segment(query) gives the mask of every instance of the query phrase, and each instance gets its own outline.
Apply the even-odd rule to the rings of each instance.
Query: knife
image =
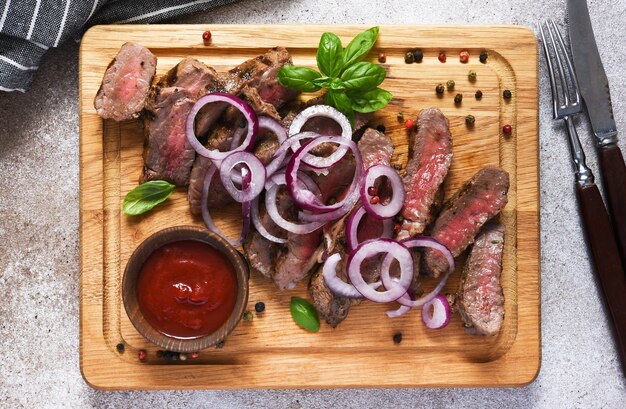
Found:
[[[596,44],[586,0],[568,0],[567,4],[569,19],[569,34],[574,65],[580,89],[596,140],[604,189],[607,196],[610,211],[618,241],[623,264],[626,265],[626,167],[621,150],[617,144],[617,129],[613,114],[608,80]]]

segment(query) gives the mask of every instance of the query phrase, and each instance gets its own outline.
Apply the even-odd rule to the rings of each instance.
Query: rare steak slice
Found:
[[[404,179],[404,183],[406,194],[402,215],[404,219],[398,236],[400,240],[422,233],[432,221],[442,195],[441,187],[450,166],[452,158],[452,142],[448,120],[438,108],[431,108],[419,112],[417,133],[412,137],[413,141]]]
[[[105,73],[100,87],[94,101],[94,106],[99,116],[105,119],[112,119],[116,121],[120,121],[137,118],[144,107],[151,83],[156,71],[157,59],[148,49],[136,43],[128,42],[123,45],[114,59],[110,64]]]
[[[364,169],[367,169],[372,166],[380,164],[389,165],[391,161],[394,147],[390,137],[372,128],[367,128],[358,143],[358,148],[361,154]]]
[[[484,224],[498,214],[505,206],[507,202],[507,194],[509,186],[509,176],[507,172],[497,167],[489,166],[479,171],[456,192],[448,201],[434,224],[431,235],[433,237],[449,248],[453,256],[457,256],[473,243],[476,236]],[[428,248],[424,253],[423,261],[424,271],[429,275],[437,277],[448,268],[448,263],[440,253]]]
[[[500,331],[504,317],[504,297],[500,279],[502,268],[502,261],[505,233],[505,229],[503,225],[496,223],[487,223],[478,236],[469,254],[462,273],[460,283],[455,302],[461,317],[468,331],[480,335],[495,335]]]
[[[186,186],[189,182],[190,171],[195,159],[195,152],[188,142],[186,135],[186,123],[187,117],[195,101],[203,94],[220,86],[216,71],[193,58],[186,58],[160,78],[152,87],[146,106],[145,124],[144,163],[144,173],[142,177],[142,181],[161,179],[167,180],[179,186]]]

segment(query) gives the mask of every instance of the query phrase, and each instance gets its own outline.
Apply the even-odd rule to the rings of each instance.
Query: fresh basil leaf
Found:
[[[379,32],[379,27],[375,26],[365,31],[356,36],[349,44],[346,48],[343,54],[344,67],[348,67],[361,60],[365,57],[374,45],[377,39]]]
[[[341,77],[344,87],[349,90],[362,91],[372,90],[382,83],[386,75],[384,68],[378,65],[367,62],[358,62],[344,71]]]
[[[155,180],[146,182],[136,187],[126,194],[123,203],[123,212],[128,215],[137,215],[145,213],[164,201],[170,196],[176,186],[164,180]]]
[[[314,92],[320,90],[321,86],[314,83],[315,80],[320,78],[321,74],[314,70],[309,68],[290,65],[284,65],[279,72],[277,79],[280,84],[284,87],[303,92]]]
[[[386,106],[392,100],[392,93],[380,88],[376,88],[369,91],[364,91],[350,92],[348,95],[352,102],[351,106],[353,110],[362,113],[367,113],[376,111]]]
[[[328,87],[330,83],[332,80],[333,79],[327,76],[322,76],[322,77],[314,79],[312,82],[316,85],[320,87]]]
[[[304,329],[311,332],[317,332],[320,328],[320,323],[317,311],[315,309],[307,300],[297,297],[291,297],[290,309],[292,317],[299,326]]]
[[[327,87],[332,90],[337,90],[337,91],[346,89],[345,85],[344,85],[342,80],[338,78],[333,78],[329,83]]]
[[[351,125],[354,126],[354,112],[352,106],[352,102],[350,98],[342,91],[335,90],[329,89],[325,96],[325,100],[326,104],[334,107],[343,113],[349,120]]]
[[[343,67],[343,48],[340,39],[333,33],[326,32],[321,37],[316,57],[318,67],[321,73],[330,77],[335,77],[339,75]]]

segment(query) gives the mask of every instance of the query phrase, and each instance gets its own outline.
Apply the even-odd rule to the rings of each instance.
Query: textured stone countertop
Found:
[[[551,120],[549,87],[543,55],[540,64],[540,96],[542,365],[537,380],[525,388],[507,389],[299,390],[283,391],[197,391],[105,392],[91,389],[82,379],[79,369],[79,195],[78,43],[68,43],[46,55],[32,89],[26,94],[0,93],[0,294],[0,408],[118,407],[123,408],[188,407],[232,408],[290,408],[475,407],[512,408],[533,407],[626,408],[626,386],[599,293],[594,280],[579,221],[568,150],[562,125]],[[175,21],[179,23],[288,23],[519,24],[535,27],[538,20],[550,17],[565,26],[565,5],[563,0],[448,0],[444,1],[300,0],[287,1],[247,0],[217,10]],[[624,17],[626,13],[626,0],[589,0],[596,35],[610,82],[617,125],[622,132],[621,149],[626,151],[626,68]],[[580,119],[580,130],[591,168],[598,169],[586,119]]]

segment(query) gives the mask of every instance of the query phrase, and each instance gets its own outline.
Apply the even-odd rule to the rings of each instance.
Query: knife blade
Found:
[[[608,79],[599,54],[593,31],[592,25],[586,0],[568,0],[567,4],[569,19],[569,34],[574,65],[580,90],[592,127],[595,136],[604,188],[606,195],[613,224],[620,250],[622,262],[626,266],[626,165],[621,151],[617,144],[617,129],[613,114]]]

